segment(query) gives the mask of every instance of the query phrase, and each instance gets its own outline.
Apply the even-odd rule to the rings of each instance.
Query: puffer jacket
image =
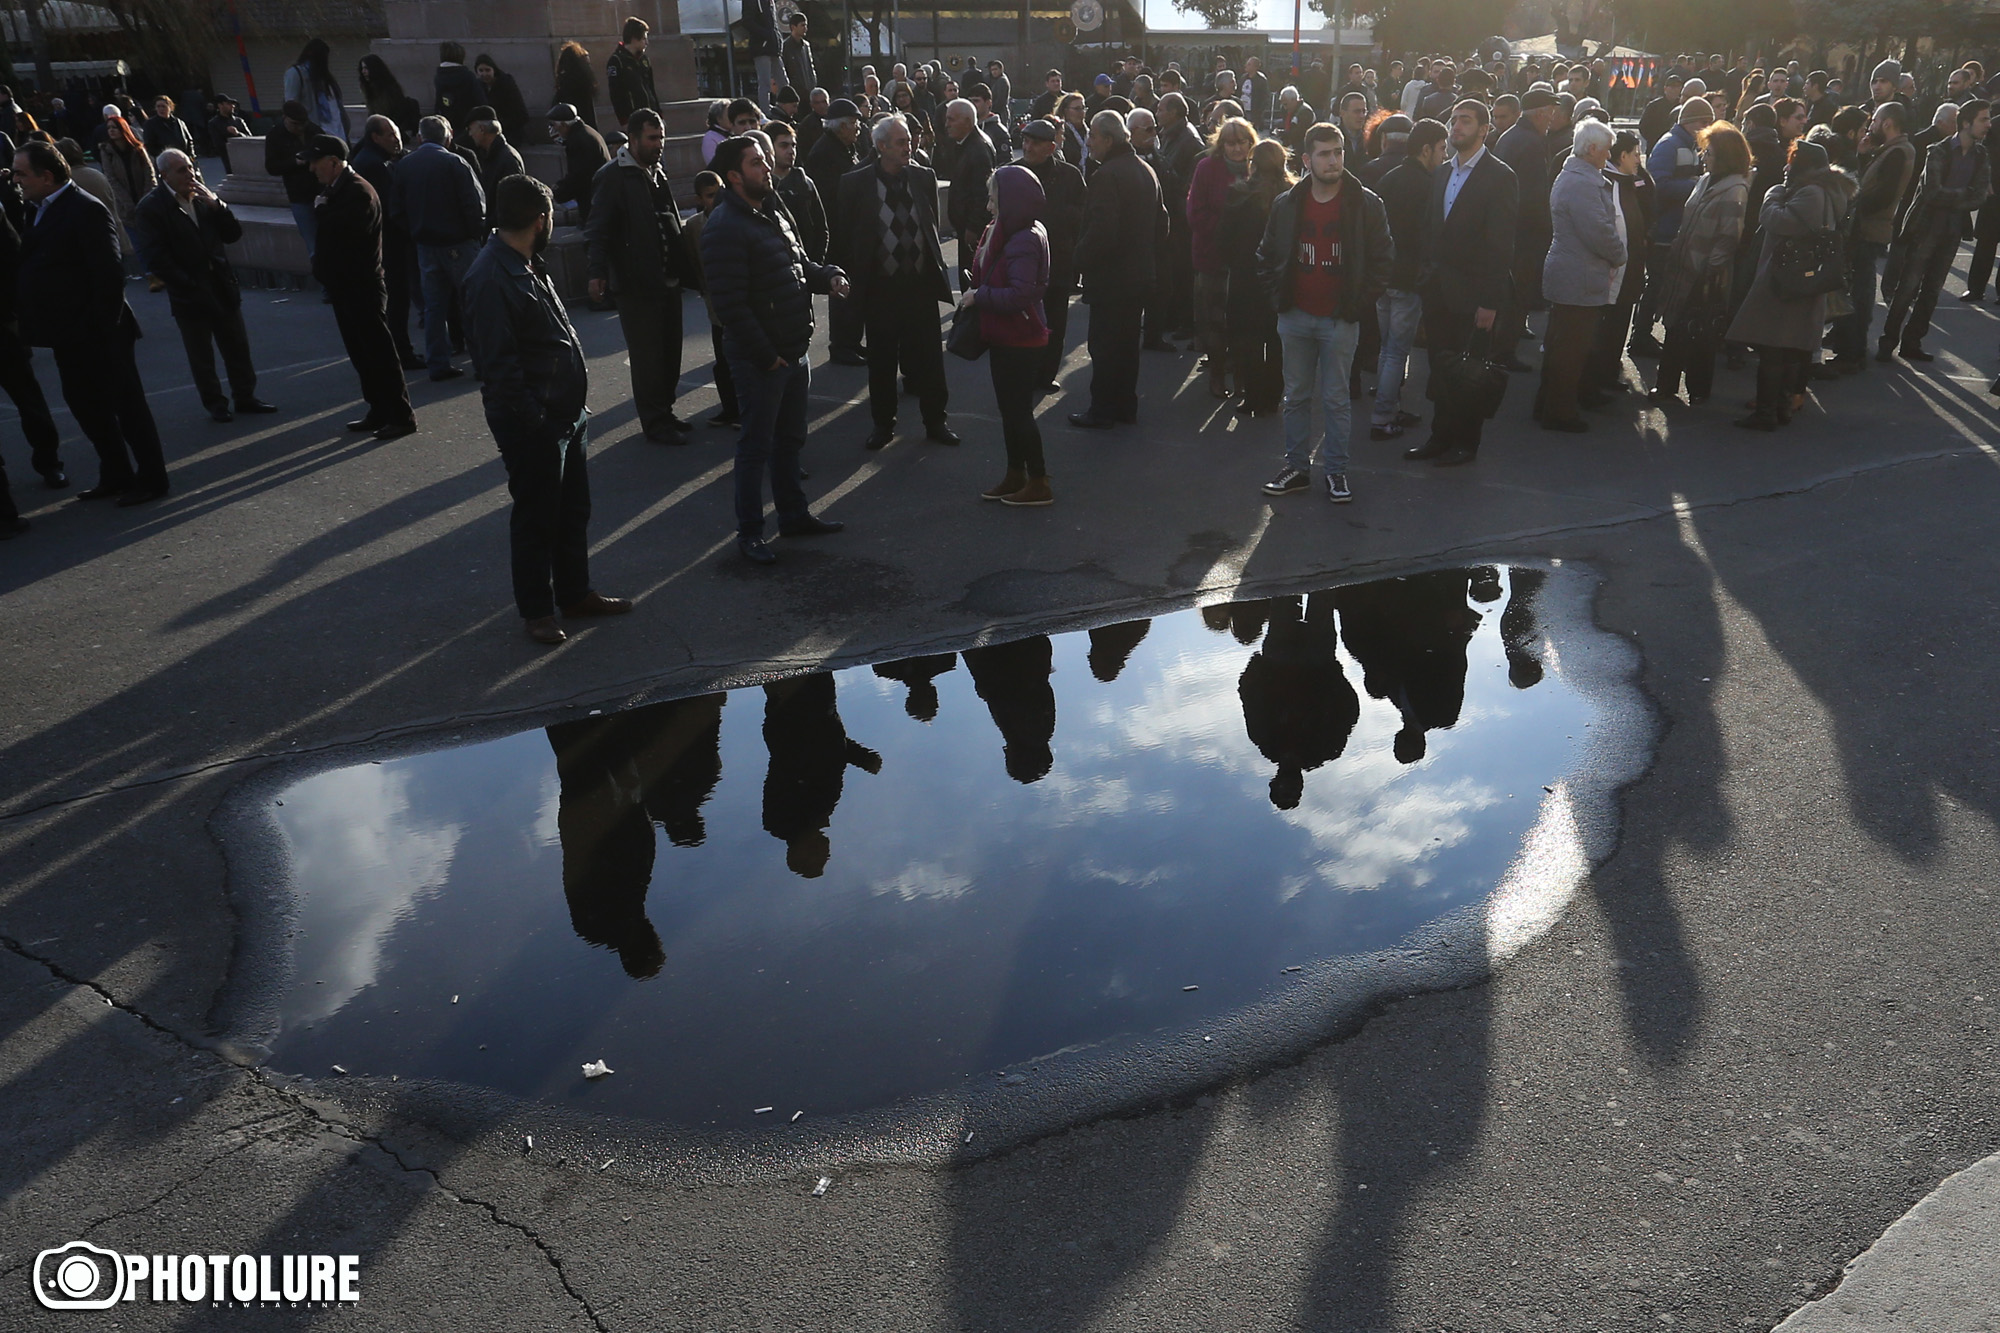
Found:
[[[725,351],[766,368],[780,357],[795,364],[806,354],[815,326],[812,293],[829,293],[834,279],[844,276],[839,268],[810,261],[786,217],[773,208],[754,208],[734,190],[723,190],[703,228],[700,246],[701,266],[711,310],[722,325]]]
[[[1651,240],[1655,243],[1671,243],[1680,226],[1685,204],[1702,174],[1700,151],[1692,132],[1677,123],[1653,148],[1645,163],[1659,190],[1659,206]]]
[[[1628,254],[1626,240],[1620,236],[1616,187],[1603,171],[1582,157],[1572,156],[1566,161],[1549,194],[1553,239],[1542,270],[1543,296],[1553,304],[1590,307],[1609,305],[1615,296],[1612,276],[1625,265]]]
[[[979,278],[974,299],[980,312],[981,332],[991,345],[1010,347],[1045,347],[1049,336],[1042,303],[1050,278],[1050,239],[1039,218],[1046,199],[1039,178],[1025,166],[1008,165],[995,174],[999,198],[998,217],[981,240]]]

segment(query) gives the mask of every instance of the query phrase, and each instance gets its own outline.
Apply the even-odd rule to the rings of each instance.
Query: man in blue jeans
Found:
[[[782,536],[793,537],[838,533],[845,526],[812,515],[799,478],[799,453],[806,440],[810,376],[807,351],[814,329],[813,292],[846,298],[849,284],[839,268],[814,262],[805,253],[785,211],[772,209],[771,165],[756,140],[737,135],[718,145],[710,164],[726,185],[703,227],[699,249],[711,310],[722,329],[723,346],[743,414],[734,471],[738,551],[754,564],[772,565],[777,558],[764,539],[763,486],[767,469]]]
[[[1408,136],[1405,159],[1379,179],[1377,188],[1387,213],[1394,246],[1394,263],[1388,288],[1378,297],[1377,312],[1381,341],[1374,406],[1369,437],[1372,441],[1395,440],[1421,418],[1403,409],[1402,396],[1410,356],[1422,315],[1422,303],[1418,288],[1423,256],[1422,238],[1435,172],[1449,152],[1447,128],[1435,119],[1418,122]]]
[[[1309,128],[1302,143],[1308,176],[1275,201],[1258,254],[1258,270],[1275,305],[1283,355],[1285,468],[1262,489],[1270,495],[1286,495],[1311,488],[1310,466],[1316,453],[1323,469],[1328,500],[1345,504],[1353,499],[1346,472],[1351,425],[1349,375],[1358,340],[1361,312],[1389,286],[1395,253],[1383,202],[1345,171],[1346,140],[1339,126],[1323,123]],[[1322,413],[1322,436],[1316,446],[1311,439],[1315,400]]]
[[[419,121],[420,145],[397,163],[392,173],[393,190],[388,212],[402,222],[417,248],[423,305],[427,365],[433,382],[459,378],[464,372],[452,366],[449,327],[466,272],[486,236],[486,202],[481,185],[466,161],[450,148],[451,134],[447,120],[433,115]]]

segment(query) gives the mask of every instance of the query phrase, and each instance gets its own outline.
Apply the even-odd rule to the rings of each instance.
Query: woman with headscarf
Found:
[[[1825,332],[1827,296],[1787,297],[1777,292],[1773,272],[1777,252],[1787,241],[1834,232],[1841,226],[1857,187],[1854,179],[1833,169],[1823,147],[1802,139],[1792,144],[1783,182],[1766,195],[1760,220],[1763,240],[1756,277],[1727,333],[1729,340],[1750,344],[1758,353],[1757,394],[1751,414],[1734,422],[1739,427],[1773,432],[1786,423],[1803,402],[1810,356]]]
[[[515,77],[501,69],[490,55],[481,52],[474,61],[474,74],[486,90],[489,104],[496,112],[502,132],[510,143],[525,144],[529,111]]]
[[[1205,355],[1210,394],[1218,398],[1228,398],[1228,270],[1219,246],[1220,222],[1230,186],[1248,176],[1251,153],[1259,135],[1249,121],[1238,115],[1227,118],[1217,127],[1206,152],[1198,160],[1192,174],[1186,204],[1194,281],[1194,316],[1199,343]]]
[[[330,48],[324,39],[315,37],[305,45],[297,62],[287,70],[284,79],[284,100],[301,102],[308,110],[310,119],[325,132],[347,139],[341,89],[329,66]]]
[[[568,104],[576,110],[580,121],[592,129],[597,129],[595,98],[597,87],[596,77],[588,50],[579,43],[573,40],[564,42],[558,53],[555,78],[556,102]],[[800,89],[802,96],[810,90]]]
[[[1050,337],[1042,302],[1050,274],[1050,240],[1041,220],[1046,198],[1040,179],[1025,166],[1007,164],[990,174],[988,188],[991,221],[978,244],[972,267],[973,285],[959,296],[959,306],[976,310],[988,352],[991,377],[1002,425],[1008,468],[999,483],[983,492],[982,498],[1014,506],[1044,506],[1053,502],[1046,474],[1041,435],[1034,414],[1035,395],[1045,379],[1044,352]]]
[[[357,79],[368,114],[384,116],[396,125],[406,147],[415,145],[418,139],[418,123],[422,112],[416,98],[406,95],[393,71],[379,55],[371,53],[360,58],[357,71]]]
[[[1296,182],[1288,169],[1288,148],[1277,139],[1264,139],[1253,147],[1248,176],[1228,188],[1217,241],[1228,275],[1227,340],[1232,356],[1238,396],[1235,407],[1252,418],[1274,414],[1281,405],[1283,393],[1282,348],[1278,338],[1276,311],[1258,272],[1257,252],[1267,226],[1274,200]]]
[[[1610,126],[1588,118],[1576,126],[1570,152],[1551,189],[1552,242],[1542,270],[1543,294],[1550,304],[1540,388],[1534,413],[1545,430],[1587,432],[1589,425],[1580,415],[1578,396],[1582,374],[1603,311],[1616,298],[1629,252],[1613,182],[1605,174],[1616,137]]]
[[[1686,203],[1682,222],[1661,272],[1658,310],[1667,330],[1654,387],[1647,397],[1656,404],[1676,401],[1684,376],[1690,404],[1705,403],[1712,391],[1715,354],[1732,307],[1733,272],[1746,221],[1752,151],[1743,133],[1725,121],[1705,129],[1700,140],[1705,171]]]

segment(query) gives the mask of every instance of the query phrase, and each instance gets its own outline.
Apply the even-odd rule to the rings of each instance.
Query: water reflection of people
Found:
[[[1455,726],[1463,705],[1467,667],[1467,646],[1481,619],[1468,604],[1470,572],[1460,568],[1337,588],[1333,594],[1339,607],[1342,638],[1363,670],[1366,692],[1395,705],[1404,720],[1392,746],[1399,763],[1414,764],[1427,752],[1426,732]]]
[[[1047,635],[967,650],[963,655],[978,695],[985,703],[1002,736],[1006,772],[1019,783],[1031,784],[1046,776],[1053,767],[1052,740],[1056,722],[1056,701],[1051,683],[1053,650]]]
[[[1239,692],[1248,736],[1264,756],[1278,767],[1270,782],[1270,799],[1279,810],[1295,809],[1302,797],[1304,774],[1340,756],[1359,717],[1360,701],[1339,664],[1334,599],[1327,593],[1314,594],[1301,617],[1300,597],[1279,597],[1267,603],[1269,619],[1261,648],[1251,658],[1239,679]]]
[[[1091,629],[1089,633],[1088,663],[1095,679],[1105,684],[1115,681],[1129,661],[1132,653],[1149,632],[1151,621],[1142,619]]]
[[[1219,633],[1229,633],[1241,644],[1248,646],[1256,643],[1262,631],[1269,605],[1266,600],[1249,600],[1203,606],[1199,612],[1205,627]]]
[[[939,708],[939,698],[934,682],[935,677],[954,670],[956,665],[956,655],[948,653],[914,657],[876,665],[872,669],[876,677],[905,683],[908,687],[904,710],[913,719],[927,723],[935,719]]]
[[[1546,571],[1511,566],[1508,571],[1508,600],[1500,621],[1500,633],[1508,665],[1508,679],[1516,689],[1527,689],[1541,681],[1545,670],[1533,647],[1540,636],[1536,614],[1535,599],[1547,577]]]
[[[644,909],[655,858],[654,820],[660,822],[677,845],[699,845],[704,835],[700,809],[720,779],[720,714],[726,697],[720,693],[652,705],[618,714],[555,724],[547,729],[559,777],[558,829],[563,854],[563,886],[574,930],[584,941],[615,951],[628,975],[639,979],[657,975],[664,963],[664,948]]]
[[[770,756],[763,796],[763,828],[786,844],[786,866],[805,879],[822,876],[830,858],[831,844],[825,831],[842,796],[845,768],[852,765],[872,774],[881,771],[880,755],[848,737],[838,713],[835,680],[831,673],[823,672],[767,683],[763,735]]]

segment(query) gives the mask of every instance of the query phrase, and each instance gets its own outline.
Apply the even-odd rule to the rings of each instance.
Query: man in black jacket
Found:
[[[480,161],[479,179],[487,205],[486,226],[492,227],[493,196],[498,182],[511,175],[526,174],[525,163],[520,153],[508,141],[492,107],[481,107],[476,110],[468,128],[470,138],[477,151]]]
[[[346,143],[333,136],[323,134],[311,142],[301,154],[323,189],[319,210],[321,241],[313,260],[313,277],[329,295],[345,348],[358,374],[367,410],[363,417],[347,423],[348,430],[372,432],[377,440],[392,440],[415,432],[415,419],[385,315],[386,292],[382,261],[383,210],[372,187],[348,167]]]
[[[1394,261],[1387,288],[1377,300],[1377,317],[1381,338],[1370,440],[1393,441],[1421,419],[1402,409],[1402,392],[1409,358],[1424,309],[1418,288],[1422,269],[1424,231],[1436,172],[1449,150],[1447,129],[1439,121],[1419,121],[1407,136],[1405,156],[1382,177],[1377,188],[1387,216],[1394,248]]]
[[[426,359],[415,351],[409,335],[409,317],[413,293],[420,292],[415,245],[402,221],[386,214],[383,221],[383,261],[386,297],[386,317],[401,367],[405,370],[426,369]],[[404,157],[401,133],[392,118],[375,114],[366,120],[362,139],[351,152],[350,167],[368,183],[381,201],[393,199],[393,166]]]
[[[1521,118],[1501,135],[1491,151],[1515,172],[1520,209],[1515,232],[1515,250],[1511,267],[1513,279],[1510,302],[1498,313],[1492,358],[1512,371],[1523,372],[1531,369],[1516,358],[1516,348],[1526,329],[1526,317],[1539,297],[1542,270],[1553,238],[1550,205],[1550,143],[1547,132],[1560,111],[1555,94],[1536,86],[1521,97]]]
[[[16,307],[26,342],[52,349],[66,403],[99,456],[98,484],[77,494],[80,501],[114,497],[122,508],[166,496],[170,487],[161,444],[136,364],[133,347],[141,330],[123,295],[124,275],[115,222],[107,208],[71,183],[69,166],[52,145],[32,140],[16,150],[12,177],[35,212],[22,243]]]
[[[1058,391],[1057,377],[1064,357],[1070,301],[1077,288],[1076,249],[1085,208],[1086,186],[1081,172],[1060,155],[1060,131],[1049,119],[1031,119],[1023,129],[1023,164],[1039,178],[1044,190],[1043,222],[1049,236],[1050,254],[1049,281],[1044,297],[1045,320],[1050,334],[1046,348],[1046,371],[1043,377],[1044,392]]]
[[[1307,177],[1275,200],[1257,254],[1258,275],[1275,309],[1283,352],[1285,467],[1263,490],[1277,496],[1311,489],[1310,467],[1318,455],[1329,501],[1343,504],[1353,499],[1346,474],[1351,423],[1350,371],[1360,336],[1360,320],[1391,280],[1395,253],[1382,201],[1345,170],[1346,136],[1337,125],[1312,126],[1304,138]],[[1322,415],[1322,438],[1312,441],[1312,421],[1316,402]]]
[[[315,208],[319,187],[311,172],[301,165],[300,155],[306,145],[322,132],[310,119],[307,109],[298,101],[288,101],[283,104],[279,123],[266,131],[264,139],[266,172],[282,181],[289,206],[310,258],[315,251],[318,216]]]
[[[773,94],[780,81],[780,60],[782,45],[778,27],[776,0],[742,0],[742,20],[755,73],[755,100],[766,115],[771,111]]]
[[[660,161],[666,135],[659,112],[640,107],[627,121],[630,140],[596,179],[587,234],[589,289],[593,299],[601,300],[608,288],[616,291],[620,324],[627,343],[633,394],[641,427],[650,442],[672,445],[686,444],[690,424],[673,411],[681,368],[683,336],[682,290],[684,246],[678,209]]]
[[[1448,138],[1453,154],[1435,174],[1425,225],[1424,254],[1418,282],[1424,305],[1427,347],[1433,375],[1445,360],[1465,351],[1475,330],[1493,330],[1499,309],[1508,301],[1519,208],[1519,187],[1513,171],[1483,146],[1489,117],[1485,105],[1469,98],[1453,107]],[[1439,400],[1435,406],[1430,440],[1403,453],[1406,460],[1428,460],[1435,466],[1459,466],[1476,460],[1484,419],[1455,401]]]
[[[724,141],[712,159],[726,187],[701,232],[701,262],[712,312],[722,326],[724,345],[743,412],[734,475],[738,549],[752,563],[770,566],[777,558],[764,540],[763,485],[767,469],[784,537],[838,532],[844,525],[814,517],[799,480],[799,452],[805,443],[810,374],[807,354],[814,328],[812,292],[845,298],[849,287],[840,269],[809,260],[784,217],[768,206],[771,199],[770,168],[755,140],[740,136]]]
[[[773,177],[774,187],[796,224],[804,252],[816,262],[826,262],[830,244],[829,223],[825,205],[812,178],[797,163],[797,140],[793,126],[783,121],[772,121],[766,129],[774,150]]]
[[[455,40],[440,43],[439,54],[440,61],[434,76],[434,115],[444,118],[456,134],[463,134],[476,107],[487,102],[489,95],[473,70],[465,66],[465,49]]]
[[[649,39],[649,25],[637,17],[630,17],[624,21],[621,42],[614,50],[607,63],[607,88],[617,122],[623,127],[633,112],[640,109],[659,110],[659,100],[646,50]]]
[[[604,165],[611,161],[612,155],[602,135],[592,126],[585,124],[574,106],[558,102],[548,113],[551,137],[564,148],[565,172],[553,188],[553,196],[558,204],[575,204],[579,224],[587,224],[595,176]]]
[[[785,84],[805,95],[818,84],[808,33],[808,18],[803,12],[793,11],[788,18],[788,33],[782,43],[781,58]]]
[[[1157,277],[1156,248],[1168,225],[1158,181],[1151,169],[1131,151],[1129,127],[1115,109],[1098,112],[1090,121],[1089,154],[1097,166],[1087,179],[1086,204],[1075,256],[1090,314],[1088,345],[1092,368],[1089,409],[1067,416],[1071,425],[1091,430],[1137,421],[1137,389],[1144,306]]]
[[[506,467],[513,509],[509,520],[513,593],[529,637],[542,644],[557,645],[568,637],[554,617],[558,606],[567,619],[626,614],[632,603],[592,591],[588,573],[587,370],[580,342],[537,256],[553,232],[553,202],[547,186],[520,173],[501,181],[495,200],[496,231],[467,271],[465,283],[468,340],[486,418]]]
[[[950,141],[948,179],[950,187],[947,206],[949,226],[958,240],[960,279],[963,287],[977,243],[989,220],[988,183],[995,161],[990,140],[978,130],[976,107],[970,100],[958,97],[945,106],[946,137]]]
[[[897,415],[899,366],[910,388],[918,397],[928,439],[945,444],[960,443],[945,419],[948,399],[944,370],[938,306],[953,301],[938,232],[936,175],[911,161],[913,138],[902,117],[893,115],[878,122],[871,133],[877,160],[843,177],[837,207],[835,258],[853,286],[849,300],[860,309],[866,333],[870,399],[874,427],[865,447],[877,451],[893,440]]]
[[[1163,94],[1154,110],[1158,129],[1158,156],[1168,170],[1159,178],[1171,225],[1159,268],[1160,303],[1167,332],[1183,337],[1191,336],[1193,269],[1186,201],[1194,170],[1204,148],[1200,138],[1189,124],[1187,102],[1181,93]]]
[[[21,430],[30,447],[31,464],[49,490],[63,490],[70,485],[60,448],[60,437],[45,396],[34,372],[31,348],[23,338],[16,307],[23,241],[11,215],[22,203],[17,189],[5,209],[0,209],[0,387],[14,403],[20,417]],[[14,513],[8,501],[0,506],[0,518]],[[0,475],[0,493],[6,490],[4,475]]]
[[[808,150],[803,169],[810,177],[830,216],[837,204],[840,179],[860,165],[860,155],[856,147],[860,134],[859,108],[850,100],[842,97],[829,103],[824,119],[824,130]],[[863,349],[864,330],[859,310],[850,304],[834,303],[829,312],[829,360],[838,365],[862,366],[867,364]]]
[[[463,276],[487,231],[484,193],[467,160],[451,150],[451,130],[442,117],[432,116],[419,121],[420,144],[397,164],[392,175],[394,191],[388,210],[406,227],[416,246],[423,298],[427,363],[432,381],[454,380],[464,373],[451,364],[452,347],[449,326],[457,307]]]
[[[255,396],[256,374],[242,314],[239,282],[224,247],[241,239],[244,229],[229,208],[207,188],[186,152],[169,148],[159,158],[160,183],[135,206],[132,229],[136,246],[152,273],[165,283],[173,316],[180,330],[195,386],[215,422],[232,422],[234,413],[269,413],[277,409]],[[231,396],[224,396],[216,371],[215,352],[219,346],[230,383]]]
[[[238,113],[238,105],[233,97],[221,93],[215,100],[216,113],[208,122],[208,133],[211,144],[217,154],[226,157],[226,144],[229,139],[241,137],[251,137],[251,131],[246,121]]]

